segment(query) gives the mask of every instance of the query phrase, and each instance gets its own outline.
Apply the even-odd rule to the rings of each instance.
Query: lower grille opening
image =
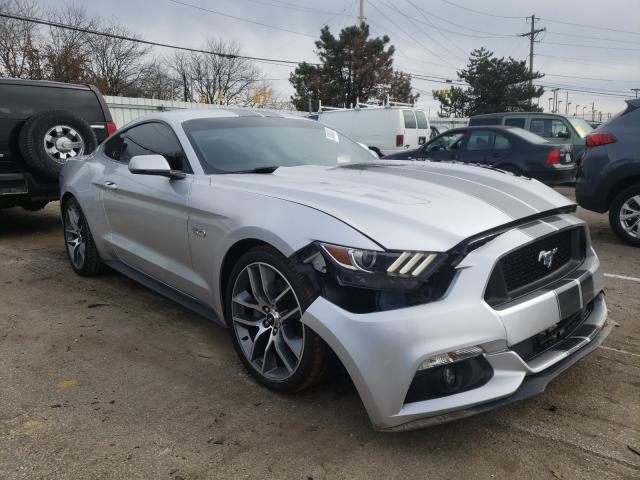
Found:
[[[493,369],[484,356],[477,356],[467,360],[423,370],[416,372],[405,398],[405,403],[422,401],[459,393],[480,387],[488,382],[493,377]]]
[[[549,350],[566,338],[576,332],[589,316],[593,309],[593,300],[582,310],[567,318],[550,328],[518,343],[512,346],[511,350],[518,354],[525,362],[532,360],[541,354]]]

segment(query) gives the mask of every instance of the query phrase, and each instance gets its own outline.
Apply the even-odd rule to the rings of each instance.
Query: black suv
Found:
[[[609,221],[612,229],[622,240],[634,246],[640,247],[640,99],[627,100],[627,108],[615,117],[600,126],[588,135],[586,141],[586,151],[581,161],[576,184],[576,196],[578,204],[586,209],[601,213],[609,211]]]
[[[67,159],[90,153],[95,149],[96,145],[116,130],[106,103],[96,87],[88,85],[77,85],[54,82],[11,79],[0,79],[0,208],[20,206],[32,211],[43,208],[49,201],[59,198],[58,175]]]

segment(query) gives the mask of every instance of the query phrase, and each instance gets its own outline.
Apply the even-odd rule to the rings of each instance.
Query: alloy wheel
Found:
[[[74,128],[66,125],[57,125],[49,130],[45,136],[44,141],[44,148],[50,158],[59,163],[65,163],[68,159],[84,154],[85,144],[83,138]]]
[[[302,314],[301,306],[293,288],[284,275],[273,266],[263,262],[255,262],[246,266],[237,277],[233,288],[231,309],[234,333],[245,357],[255,370],[263,376],[273,381],[283,381],[292,376],[300,364],[303,355],[305,328],[300,321]]]
[[[625,201],[622,205],[619,212],[619,220],[622,227],[625,230],[627,234],[635,238],[640,238],[640,195],[635,195]]]
[[[73,204],[66,209],[64,230],[65,240],[69,256],[76,269],[81,269],[84,265],[86,254],[86,242],[84,229],[84,225],[81,214],[77,206]]]

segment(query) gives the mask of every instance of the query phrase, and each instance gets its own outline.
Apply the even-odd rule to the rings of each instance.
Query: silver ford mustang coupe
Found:
[[[552,379],[595,348],[609,333],[599,260],[591,246],[587,225],[573,215],[576,205],[539,182],[486,167],[449,163],[378,160],[359,144],[315,121],[244,110],[174,111],[141,118],[119,130],[90,155],[66,162],[61,175],[61,206],[66,246],[72,268],[80,275],[95,275],[105,264],[229,329],[236,351],[247,369],[262,385],[280,392],[300,391],[323,378],[337,358],[352,379],[374,426],[382,430],[406,430],[453,420],[541,393]]]

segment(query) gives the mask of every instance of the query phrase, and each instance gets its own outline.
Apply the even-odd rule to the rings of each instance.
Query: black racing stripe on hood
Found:
[[[490,205],[513,219],[521,218],[535,214],[540,211],[518,198],[503,192],[495,187],[485,185],[477,181],[461,178],[453,172],[446,171],[441,173],[434,170],[429,170],[422,168],[414,168],[403,166],[385,166],[380,168],[379,173],[403,177],[426,182],[460,191]],[[474,212],[461,212],[472,216]]]

